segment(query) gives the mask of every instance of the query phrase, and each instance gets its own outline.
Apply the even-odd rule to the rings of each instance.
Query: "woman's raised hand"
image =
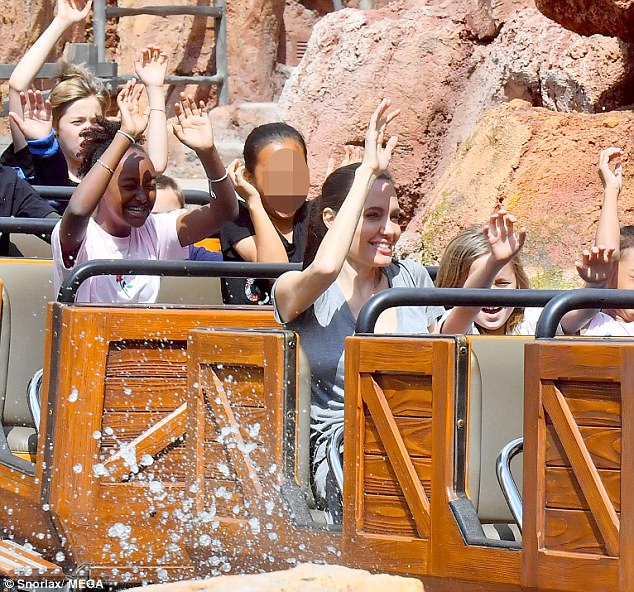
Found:
[[[44,100],[42,93],[38,90],[36,91],[28,90],[27,93],[21,92],[20,95],[23,117],[16,113],[12,112],[9,113],[10,118],[17,126],[27,140],[43,139],[49,136],[52,130],[52,108],[49,100]]]
[[[392,154],[392,152],[397,143],[397,136],[391,136],[385,144],[385,133],[387,125],[400,114],[400,110],[395,110],[388,113],[391,102],[389,99],[383,99],[379,104],[370,119],[369,125],[366,133],[364,154],[362,164],[369,167],[377,175],[382,174],[388,167]]]
[[[167,67],[168,56],[160,48],[154,47],[148,47],[137,53],[134,64],[136,73],[143,84],[147,87],[151,87],[155,86],[162,87],[164,83]]]
[[[594,246],[590,249],[582,250],[582,261],[575,261],[575,266],[579,275],[587,284],[591,284],[597,287],[602,287],[606,285],[616,269],[617,263],[614,258],[615,248],[608,248],[602,246]]]
[[[180,103],[175,103],[175,112],[177,119],[173,126],[173,131],[176,136],[183,144],[196,151],[208,150],[214,147],[214,140],[212,124],[205,104],[202,100],[197,104],[195,100],[190,96],[181,93],[180,98]]]
[[[599,175],[602,181],[604,188],[612,188],[619,192],[621,191],[623,183],[622,174],[622,168],[620,162],[615,165],[614,171],[613,172],[610,166],[612,159],[622,156],[622,151],[620,148],[612,147],[603,150],[600,154],[598,167]]]
[[[90,11],[92,3],[92,0],[57,0],[57,6],[56,17],[67,22],[72,23],[80,22],[86,18]]]
[[[130,79],[117,96],[117,104],[119,108],[121,119],[121,130],[137,138],[143,133],[147,126],[149,109],[141,111],[140,106],[140,99],[144,89],[143,84],[137,84],[135,79]]]
[[[229,177],[233,184],[239,196],[243,198],[250,208],[255,202],[261,202],[261,197],[257,189],[250,183],[246,179],[244,175],[245,167],[240,160],[236,159],[231,162],[227,170]]]
[[[514,215],[509,214],[503,210],[491,215],[488,225],[484,227],[484,232],[490,246],[491,252],[495,261],[503,265],[507,263],[517,255],[523,246],[526,238],[526,228],[520,227],[519,232],[515,232],[514,226],[517,221]]]

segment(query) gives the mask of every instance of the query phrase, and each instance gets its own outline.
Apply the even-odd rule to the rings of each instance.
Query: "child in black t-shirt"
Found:
[[[308,222],[306,197],[309,189],[309,173],[307,163],[307,149],[302,135],[293,127],[284,123],[272,123],[257,127],[248,135],[244,148],[244,164],[236,160],[229,165],[228,173],[242,200],[237,220],[224,225],[220,233],[222,251],[225,261],[278,262],[302,262],[304,253],[307,222]],[[271,283],[266,279],[223,279],[222,285],[224,302],[228,304],[269,304]]]

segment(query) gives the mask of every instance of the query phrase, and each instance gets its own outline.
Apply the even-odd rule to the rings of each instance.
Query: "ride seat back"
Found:
[[[210,277],[193,277],[189,278],[167,276],[161,279],[161,285],[156,303],[167,304],[208,305],[223,305],[220,278]]]
[[[311,381],[311,373],[310,362],[299,341],[298,356],[298,376],[296,398],[296,479],[298,484],[306,494],[308,504],[311,509],[315,508],[315,503],[311,483],[310,440]]]
[[[36,428],[28,405],[27,394],[27,386],[34,373],[43,366],[47,304],[52,298],[52,261],[16,259],[0,259],[0,273],[4,286],[2,314],[2,324],[0,334],[0,408],[2,412],[2,420],[10,449],[17,453],[24,454],[34,452]]]
[[[468,338],[472,354],[470,372],[469,464],[468,486],[472,501],[482,522],[501,523],[512,523],[513,519],[496,477],[496,459],[502,447],[512,440],[523,435],[524,385],[524,345],[534,340],[533,336],[473,336]],[[513,463],[512,472],[518,488],[522,490],[522,464],[519,458]]]

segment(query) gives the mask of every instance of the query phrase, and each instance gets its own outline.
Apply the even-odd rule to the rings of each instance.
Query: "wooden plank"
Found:
[[[172,411],[187,400],[186,388],[187,384],[186,378],[171,378],[167,380],[160,377],[108,377],[105,382],[104,411]]]
[[[213,373],[222,382],[228,399],[233,405],[248,407],[263,407],[264,388],[263,384],[264,376],[264,371],[262,367],[250,365],[234,365],[215,364],[211,365],[200,365],[200,380],[204,390],[211,385],[213,389],[214,382]]]
[[[427,375],[432,375],[432,348],[420,348],[421,341],[413,338],[388,338],[373,338],[371,345],[365,347],[360,351],[359,364],[359,372],[364,373],[387,372],[394,372],[396,367],[406,369],[410,373],[415,372]],[[391,353],[388,357],[385,353],[388,348]]]
[[[608,549],[603,542],[603,538],[592,513],[588,511],[556,509],[545,509],[545,518],[544,547],[549,550],[576,553],[585,553],[601,555],[609,555]]]
[[[584,343],[564,343],[552,344],[551,351],[544,349],[544,354],[541,359],[541,380],[558,380],[562,378],[583,380],[590,375],[597,381],[612,381],[616,383],[620,383],[620,376],[621,356],[618,344],[611,344],[604,342],[594,344]]]
[[[546,506],[550,508],[573,509],[589,510],[589,506],[583,494],[580,486],[571,469],[563,467],[546,468],[546,485],[545,494]],[[620,512],[621,492],[621,472],[616,470],[607,470],[601,469],[598,473],[605,487],[610,499],[616,511]]]
[[[559,380],[556,385],[565,397],[578,426],[600,426],[621,427],[621,384],[612,382],[594,382]]]
[[[0,540],[0,573],[11,578],[19,578],[25,580],[45,578],[54,581],[60,581],[66,579],[62,567],[47,560],[35,552],[28,549],[12,541],[6,540]]]
[[[404,495],[416,526],[420,538],[428,538],[430,531],[430,505],[429,500],[417,475],[404,440],[395,419],[391,414],[388,404],[380,388],[373,379],[371,375],[363,374],[360,379],[362,397],[369,409],[372,418],[381,435],[381,440]],[[431,420],[414,420],[422,423],[424,421],[431,423]],[[400,421],[411,421],[410,417]]]
[[[634,419],[634,347],[630,345],[622,347],[622,375],[621,379],[622,415],[622,452],[621,463],[621,517],[620,540],[619,576],[620,590],[634,590],[634,430],[632,426]]]
[[[144,377],[149,376],[169,378],[186,378],[187,364],[187,353],[185,349],[142,348],[118,349],[111,347],[108,355],[106,377]]]
[[[410,374],[399,372],[398,374],[388,373],[377,373],[374,377],[384,393],[393,415],[397,417],[432,417],[432,375]]]
[[[125,457],[130,450],[134,450],[137,461],[144,455],[154,456],[171,444],[184,436],[186,427],[187,403],[183,403],[180,407],[154,424],[147,430],[105,461],[104,465],[109,474],[108,480],[119,481],[131,473],[131,468]]]
[[[543,386],[543,405],[551,420],[570,463],[601,534],[609,555],[618,556],[619,546],[619,519],[595,467],[582,435],[578,428],[562,394],[551,382]]]
[[[421,538],[418,533],[417,528],[410,509],[404,497],[371,495],[366,494],[363,498],[363,507],[364,511],[363,518],[363,532],[368,533],[381,534],[387,536],[403,536]]]
[[[619,469],[621,465],[621,430],[617,428],[585,427],[580,427],[579,429],[585,444],[596,467],[602,469]],[[552,425],[546,425],[546,439],[545,462],[547,466],[570,466],[570,463]]]
[[[170,414],[166,412],[131,412],[110,412],[104,413],[102,417],[101,434],[101,449],[107,449],[119,446],[120,441],[127,442],[139,436],[153,425]]]
[[[364,493],[369,494],[403,496],[403,492],[398,483],[396,475],[389,462],[389,459],[385,456],[365,454],[364,459]],[[432,463],[430,458],[412,458],[413,465],[426,493],[431,501],[431,493]]]
[[[409,455],[413,457],[431,457],[432,445],[432,419],[408,418],[393,418]],[[386,450],[378,429],[372,418],[368,417],[366,421],[366,426],[364,450],[367,454],[373,454],[386,455]]]

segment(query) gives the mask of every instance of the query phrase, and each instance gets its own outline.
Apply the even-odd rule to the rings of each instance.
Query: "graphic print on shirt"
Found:
[[[127,282],[123,275],[116,275],[116,281],[119,286],[123,292],[126,296],[131,297],[132,289],[133,291],[133,286],[131,282]]]

